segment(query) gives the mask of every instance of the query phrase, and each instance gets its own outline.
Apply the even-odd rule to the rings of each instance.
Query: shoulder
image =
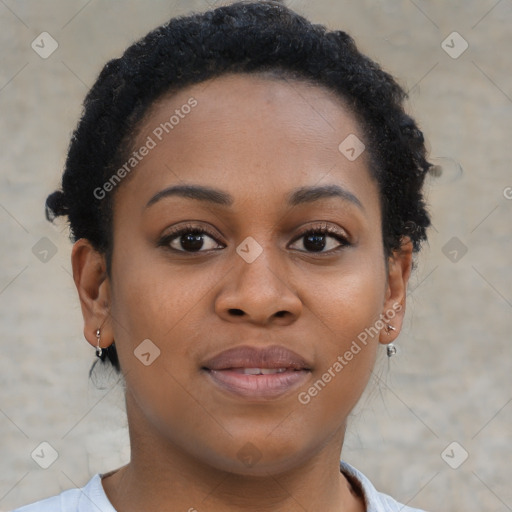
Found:
[[[101,476],[99,473],[94,475],[88,483],[84,487],[67,490],[58,495],[38,501],[34,503],[23,506],[12,511],[13,512],[116,512],[108,500],[104,492],[101,482]]]
[[[340,470],[348,477],[356,481],[363,494],[368,512],[425,512],[424,510],[411,508],[398,502],[388,495],[377,491],[368,478],[358,470],[349,464],[343,461],[340,461]]]

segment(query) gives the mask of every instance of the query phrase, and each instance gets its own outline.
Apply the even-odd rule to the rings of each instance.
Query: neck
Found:
[[[134,411],[128,411],[130,439],[132,450],[130,463],[105,477],[102,482],[106,493],[117,512],[127,512],[145,510],[170,510],[225,512],[247,512],[267,510],[278,510],[282,512],[293,512],[307,510],[321,510],[325,512],[364,511],[350,484],[339,469],[339,457],[343,440],[344,430],[338,431],[320,450],[291,467],[276,473],[269,472],[262,475],[243,475],[221,470],[193,457],[168,441],[164,441],[145,424],[143,430],[135,418]],[[127,409],[133,409],[127,395]]]

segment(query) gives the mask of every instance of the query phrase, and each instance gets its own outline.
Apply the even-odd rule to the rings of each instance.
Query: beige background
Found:
[[[366,473],[378,488],[411,505],[434,511],[512,511],[511,461],[512,379],[510,352],[512,305],[511,239],[512,187],[511,157],[512,99],[512,0],[423,1],[419,0],[310,1],[289,0],[288,4],[315,21],[351,33],[362,50],[392,72],[410,92],[409,106],[426,133],[433,158],[444,167],[445,175],[428,186],[434,225],[410,286],[406,326],[399,339],[400,353],[389,361],[382,356],[373,381],[352,417],[342,457]],[[70,245],[62,224],[53,228],[43,217],[44,198],[58,185],[68,141],[79,115],[83,98],[106,60],[118,55],[128,44],[171,16],[208,8],[206,1],[32,0],[0,0],[1,67],[0,72],[0,236],[3,241],[0,264],[1,357],[0,362],[0,510],[6,510],[86,483],[92,474],[116,468],[130,459],[122,392],[113,378],[102,383],[107,388],[99,391],[87,377],[94,350],[83,340],[81,314],[70,272]],[[47,469],[40,468],[30,456],[43,440],[54,446],[59,458]],[[42,31],[48,31],[60,46],[48,59],[42,59],[30,46]],[[441,43],[456,30],[470,46],[456,59],[443,50]],[[58,251],[44,263],[38,249],[46,236]],[[467,450],[469,458],[455,470],[440,455],[451,442],[458,443],[447,459],[455,466]],[[452,35],[447,43],[458,51],[462,42]],[[459,248],[445,244],[457,236]]]

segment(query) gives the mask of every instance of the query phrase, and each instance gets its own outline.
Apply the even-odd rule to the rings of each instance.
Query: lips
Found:
[[[310,376],[311,366],[304,358],[284,347],[275,345],[261,349],[248,346],[242,346],[227,350],[206,361],[202,366],[211,382],[226,392],[247,398],[258,399],[267,399],[276,398],[300,386]]]
[[[275,345],[262,349],[258,349],[253,347],[247,346],[236,347],[223,352],[207,361],[203,364],[203,368],[211,370],[246,369],[273,369],[302,370],[311,370],[310,365],[300,356],[294,352],[282,346]]]

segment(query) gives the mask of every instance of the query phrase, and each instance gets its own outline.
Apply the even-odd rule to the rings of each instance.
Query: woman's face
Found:
[[[264,474],[289,468],[332,446],[341,447],[346,419],[367,385],[374,364],[379,341],[389,342],[380,315],[392,312],[391,324],[398,328],[401,316],[396,305],[404,297],[409,261],[390,265],[388,280],[383,249],[378,187],[370,176],[366,151],[359,154],[364,136],[354,118],[331,92],[311,84],[244,75],[229,75],[198,84],[156,103],[133,144],[139,155],[127,167],[130,176],[115,187],[112,274],[102,284],[97,298],[106,308],[86,317],[86,333],[92,345],[97,342],[92,334],[102,324],[102,346],[115,341],[126,382],[127,411],[131,429],[159,454],[180,452],[222,470],[248,474]]]

